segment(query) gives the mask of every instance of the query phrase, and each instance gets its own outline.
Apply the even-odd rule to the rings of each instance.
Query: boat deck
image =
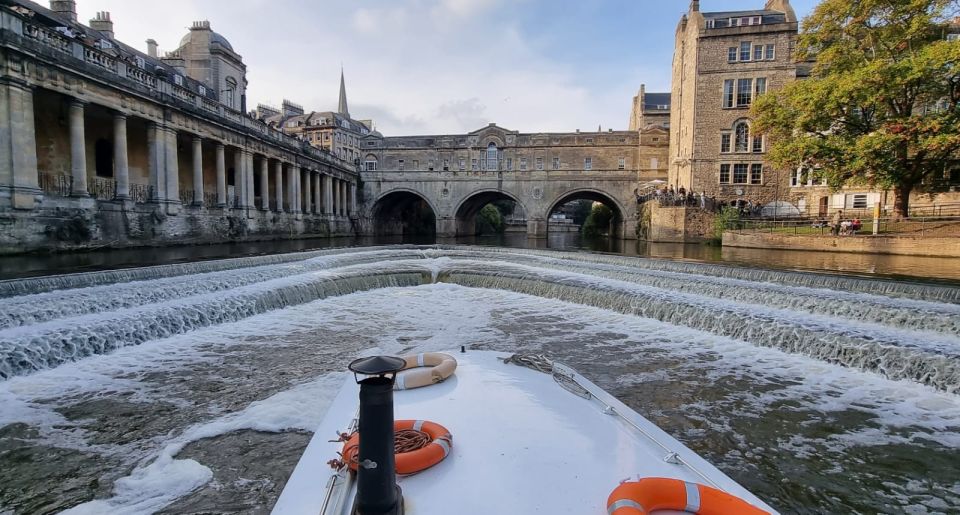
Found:
[[[573,371],[565,372],[590,392],[587,399],[560,386],[550,375],[500,361],[501,353],[471,351],[455,355],[459,363],[455,376],[443,383],[419,389],[395,392],[395,419],[426,419],[445,426],[453,434],[453,451],[442,463],[417,475],[397,478],[405,498],[406,514],[507,514],[511,513],[582,514],[606,514],[606,498],[621,481],[643,477],[667,477],[710,485],[742,498],[760,508],[775,512],[755,496],[644,418]],[[349,492],[342,506],[324,509],[325,504],[337,506],[336,499],[327,500],[329,479],[336,474],[326,462],[337,457],[342,444],[328,442],[347,429],[356,415],[359,387],[349,377],[301,459],[272,513],[349,515],[353,492]],[[353,490],[348,482],[344,490]]]

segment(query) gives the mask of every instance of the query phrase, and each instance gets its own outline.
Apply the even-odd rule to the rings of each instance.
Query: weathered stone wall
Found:
[[[657,242],[677,242],[681,243],[702,242],[712,238],[715,214],[697,208],[687,207],[662,207],[656,202],[646,202],[641,211],[641,226],[648,219],[647,226],[640,230],[644,233],[646,241]],[[650,212],[647,218],[646,212]]]
[[[214,243],[356,235],[358,230],[354,221],[340,217],[268,212],[186,206],[175,216],[170,216],[150,205],[135,205],[104,201],[45,198],[40,207],[33,211],[0,211],[0,255],[22,253],[30,251],[54,251]],[[96,204],[92,210],[88,204]]]
[[[939,257],[960,257],[960,245],[957,238],[941,237],[933,237],[921,238],[901,236],[841,236],[819,235],[799,235],[741,232],[724,232],[722,241],[724,247],[735,247],[840,252]]]

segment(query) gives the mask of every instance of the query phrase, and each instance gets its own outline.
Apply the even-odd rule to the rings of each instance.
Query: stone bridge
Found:
[[[498,200],[512,200],[520,206],[527,217],[527,235],[532,238],[547,238],[549,230],[548,218],[553,211],[565,203],[576,200],[590,200],[602,203],[615,213],[611,236],[623,239],[636,239],[637,207],[634,192],[636,185],[636,173],[630,170],[576,171],[561,170],[557,171],[457,171],[364,173],[362,218],[372,226],[367,229],[374,234],[402,234],[402,213],[412,205],[421,201],[429,206],[436,218],[436,234],[442,237],[473,235],[476,216],[485,205]]]

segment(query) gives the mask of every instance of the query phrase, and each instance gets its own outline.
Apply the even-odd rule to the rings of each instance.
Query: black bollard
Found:
[[[404,368],[404,361],[399,358],[381,356],[356,360],[348,366],[353,373],[369,376],[360,381],[360,403],[358,429],[360,434],[357,492],[354,514],[359,515],[402,515],[404,511],[402,493],[396,482],[394,430],[393,389],[396,373]]]

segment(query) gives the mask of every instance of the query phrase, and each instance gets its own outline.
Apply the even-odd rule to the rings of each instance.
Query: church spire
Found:
[[[341,66],[341,75],[340,88],[338,109],[338,113],[350,119],[350,116],[348,108],[346,92],[343,69]]]

